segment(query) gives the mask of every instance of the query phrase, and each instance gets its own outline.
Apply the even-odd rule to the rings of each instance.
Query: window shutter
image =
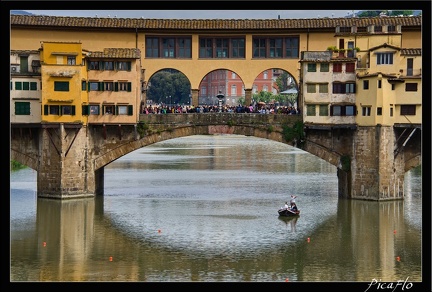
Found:
[[[115,82],[114,85],[114,91],[117,92],[118,92],[118,88],[119,86],[118,82]]]
[[[330,116],[333,116],[333,106],[330,106]]]
[[[76,113],[75,109],[75,105],[72,105],[71,108],[71,115],[75,115],[75,111]]]
[[[127,62],[127,70],[130,71],[131,71],[131,62]]]
[[[100,91],[104,91],[103,85],[104,87],[104,82],[98,82],[98,90]]]
[[[48,115],[48,109],[49,109],[48,105],[44,105],[44,115]]]
[[[129,116],[133,115],[133,105],[128,105],[128,115],[131,115]]]
[[[89,105],[82,105],[82,114],[85,115],[89,115]]]
[[[87,91],[90,91],[90,83],[91,82],[87,83]]]
[[[128,82],[127,85],[127,91],[130,92],[131,92],[131,82]]]

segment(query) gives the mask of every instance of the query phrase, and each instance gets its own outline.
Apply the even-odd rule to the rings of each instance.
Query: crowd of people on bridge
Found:
[[[166,114],[173,113],[177,114],[186,113],[210,113],[219,112],[219,108],[218,105],[201,105],[197,106],[189,105],[180,105],[172,106],[161,104],[156,105],[150,105],[144,106],[141,113],[144,114]],[[243,106],[242,105],[232,106],[224,105],[221,109],[222,112],[233,113],[249,113],[272,114],[279,114],[300,115],[300,109],[292,106],[259,105]]]

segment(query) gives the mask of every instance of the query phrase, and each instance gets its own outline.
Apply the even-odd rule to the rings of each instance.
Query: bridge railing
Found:
[[[264,125],[271,124],[276,125],[287,124],[291,124],[297,121],[302,121],[302,115],[274,114],[246,113],[183,113],[179,114],[172,113],[168,114],[141,114],[139,118],[140,121],[150,124],[170,124],[209,125],[246,125],[244,124],[253,125]]]

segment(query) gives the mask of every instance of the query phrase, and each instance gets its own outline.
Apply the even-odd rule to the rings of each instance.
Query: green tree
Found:
[[[191,86],[189,81],[184,74],[176,70],[164,70],[160,71],[153,75],[149,81],[149,87],[147,93],[147,98],[157,103],[164,103],[181,104],[189,102],[189,97]]]

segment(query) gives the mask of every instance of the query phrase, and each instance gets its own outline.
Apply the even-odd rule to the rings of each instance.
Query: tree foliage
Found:
[[[182,73],[178,71],[174,70],[163,70],[153,75],[149,81],[149,87],[147,93],[147,98],[157,103],[185,104],[189,102],[190,98],[191,86],[189,81],[186,76]]]
[[[413,15],[414,10],[369,10],[367,11],[362,11],[357,14],[357,17],[373,17],[380,16],[381,13],[383,13],[388,16],[397,16],[401,15],[405,16],[409,15]]]

